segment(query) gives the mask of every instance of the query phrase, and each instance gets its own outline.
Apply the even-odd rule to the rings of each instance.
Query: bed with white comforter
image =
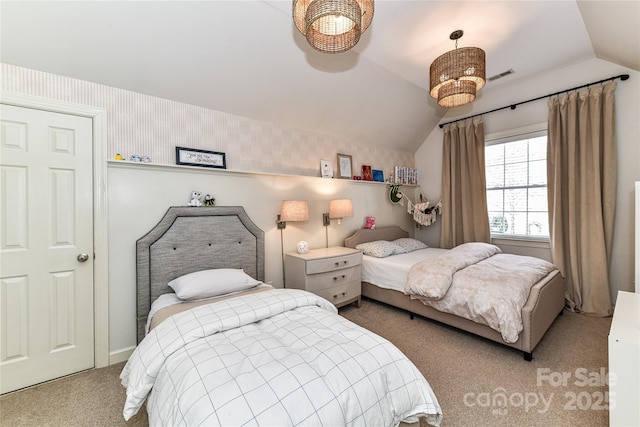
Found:
[[[272,290],[201,306],[173,316],[154,328],[132,355],[122,373],[122,381],[128,392],[123,416],[128,419],[136,413],[149,394],[147,405],[151,425],[219,426],[240,425],[366,425],[394,426],[402,422],[416,422],[421,417],[431,424],[439,425],[441,411],[431,388],[420,372],[393,344],[337,315],[335,307],[324,299],[301,290]]]
[[[429,383],[410,360],[390,342],[340,316],[333,305],[317,295],[301,290],[272,288],[264,283],[264,236],[240,207],[190,208],[169,208],[161,222],[138,242],[138,323],[139,343],[120,375],[127,394],[123,414],[128,420],[146,403],[150,425],[193,426],[267,425],[388,426],[423,421],[438,426],[442,419],[442,412]],[[146,319],[151,310],[154,319]]]
[[[439,256],[418,262],[410,268],[404,289],[404,293],[443,312],[453,314],[487,326],[500,333],[506,343],[515,343],[523,329],[522,311],[528,299],[532,287],[557,268],[552,264],[542,259],[533,257],[504,254],[497,246],[480,242],[473,242],[460,245]]]
[[[533,350],[564,306],[564,280],[558,270],[549,262],[533,257],[505,254],[495,245],[477,242],[467,243],[452,249],[428,248],[424,243],[408,237],[408,233],[398,227],[386,227],[373,230],[358,230],[345,240],[345,246],[363,250],[362,285],[362,296],[377,300],[467,331],[523,351],[526,360],[531,360]]]

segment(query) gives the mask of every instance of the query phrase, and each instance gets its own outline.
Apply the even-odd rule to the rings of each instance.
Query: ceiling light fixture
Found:
[[[298,30],[302,33],[313,48],[325,53],[340,53],[348,50],[357,44],[362,33],[367,30],[372,20],[374,11],[374,0],[293,0],[293,19]]]
[[[455,49],[444,54],[435,59],[430,67],[430,95],[437,100],[439,105],[447,108],[460,106],[474,101],[478,90],[482,89],[485,84],[485,53],[482,49],[475,47],[468,47],[458,48],[458,41],[463,35],[463,30],[456,30],[450,34],[450,39],[455,41]]]

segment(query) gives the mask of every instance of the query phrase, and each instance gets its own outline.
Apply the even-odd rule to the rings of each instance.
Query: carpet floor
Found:
[[[411,320],[406,312],[366,299],[359,309],[353,306],[340,308],[341,315],[391,341],[403,351],[423,373],[432,386],[444,413],[443,426],[608,426],[607,338],[612,318],[592,318],[568,312],[558,317],[533,353],[534,360],[526,363],[521,352],[420,317]],[[0,397],[0,426],[145,426],[149,424],[144,408],[127,423],[121,416],[126,393],[120,384],[119,374],[125,364],[121,363],[104,368],[87,371]]]

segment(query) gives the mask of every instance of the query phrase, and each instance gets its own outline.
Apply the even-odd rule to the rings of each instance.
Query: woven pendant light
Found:
[[[374,4],[373,0],[293,0],[293,18],[297,28],[302,33],[313,48],[325,53],[340,53],[348,50],[357,44],[361,35],[369,26],[373,18]]]
[[[456,40],[456,48],[436,58],[430,67],[430,95],[437,100],[440,106],[449,108],[466,104],[475,101],[477,91],[485,86],[485,53],[481,48],[473,47],[457,48],[457,40],[463,36],[463,30],[457,30],[450,34],[450,39]]]

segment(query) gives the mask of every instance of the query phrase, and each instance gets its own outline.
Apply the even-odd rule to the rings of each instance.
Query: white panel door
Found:
[[[0,392],[4,393],[94,367],[93,261],[92,120],[88,118],[0,104],[0,258]]]

